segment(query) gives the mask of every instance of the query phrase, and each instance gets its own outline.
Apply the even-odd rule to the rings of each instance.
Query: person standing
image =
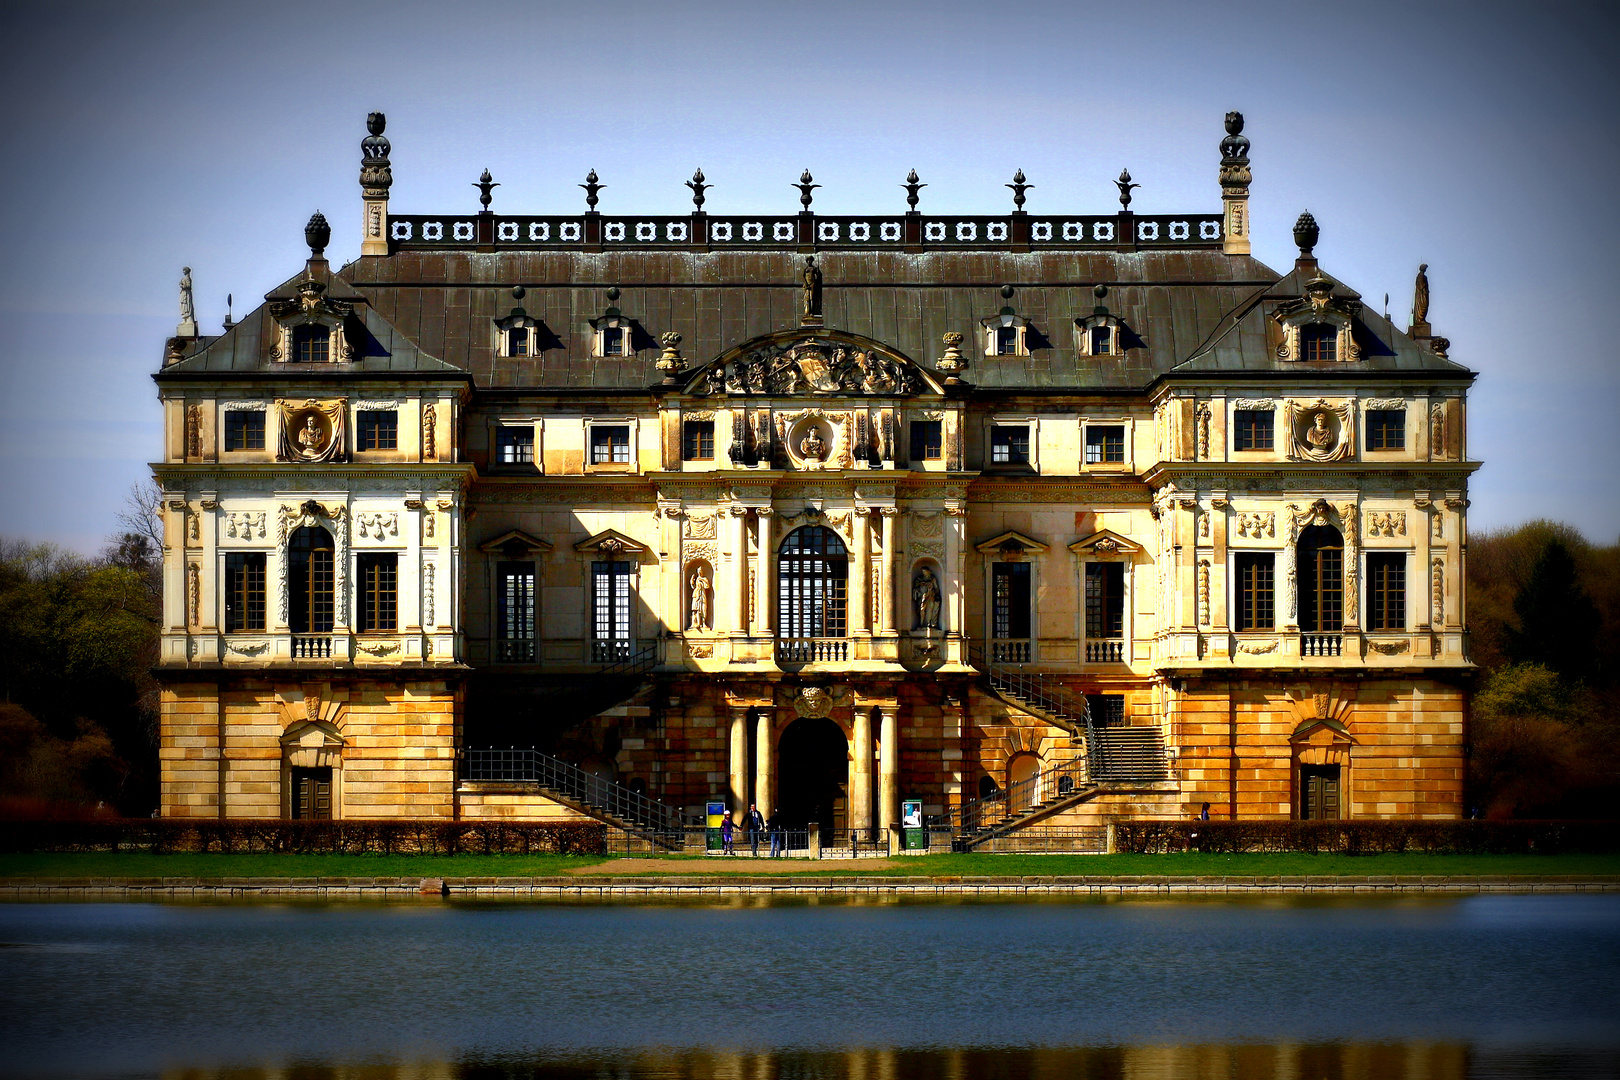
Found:
[[[747,830],[752,856],[757,857],[761,833],[765,831],[765,819],[755,804],[750,804],[748,811],[744,819],[744,824]]]
[[[731,814],[728,812],[722,821],[721,836],[724,855],[729,856],[734,855],[734,836],[735,826]]]
[[[770,857],[775,858],[779,857],[783,848],[783,824],[779,813],[775,813],[769,820],[768,826],[770,838]]]

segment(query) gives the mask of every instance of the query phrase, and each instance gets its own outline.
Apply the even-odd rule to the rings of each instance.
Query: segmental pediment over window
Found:
[[[940,382],[894,348],[871,339],[839,331],[800,328],[765,335],[732,348],[695,372],[687,384],[686,393],[698,396],[804,396],[843,395],[888,396],[941,395]]]

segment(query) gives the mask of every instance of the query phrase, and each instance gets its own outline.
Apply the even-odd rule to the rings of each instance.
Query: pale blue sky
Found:
[[[160,418],[150,377],[175,321],[178,270],[191,265],[204,329],[215,333],[229,292],[239,314],[302,265],[302,224],[317,207],[334,223],[333,261],[358,253],[358,145],[368,110],[388,113],[398,213],[473,210],[478,172],[493,170],[497,209],[549,214],[582,208],[578,183],[593,166],[607,185],[602,209],[681,213],[691,204],[683,182],[699,164],[714,185],[709,211],[794,211],[799,170],[815,172],[818,211],[849,213],[901,208],[907,168],[923,175],[925,207],[945,212],[1000,213],[1015,168],[1029,175],[1031,212],[1108,213],[1116,204],[1112,179],[1126,165],[1142,185],[1133,208],[1143,213],[1219,211],[1216,166],[1224,112],[1243,110],[1253,144],[1255,254],[1280,269],[1294,256],[1289,227],[1306,207],[1321,222],[1323,267],[1404,320],[1417,263],[1430,262],[1432,320],[1458,360],[1481,372],[1472,397],[1471,453],[1485,462],[1471,491],[1475,529],[1552,516],[1610,543],[1620,534],[1620,379],[1614,354],[1617,222],[1616,5],[1583,3],[881,3],[284,3],[274,5],[61,3],[0,13],[0,85],[10,106],[0,137],[0,232],[7,255],[0,274],[0,532],[95,550],[158,445]]]

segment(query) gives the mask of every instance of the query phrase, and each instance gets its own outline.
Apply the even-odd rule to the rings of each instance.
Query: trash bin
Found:
[[[928,832],[923,824],[922,813],[922,804],[920,800],[907,800],[902,802],[901,809],[904,848],[909,851],[928,850]]]

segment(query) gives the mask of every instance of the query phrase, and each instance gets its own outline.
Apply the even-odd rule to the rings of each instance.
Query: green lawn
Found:
[[[882,869],[841,869],[839,861],[794,860],[794,872],[808,876],[897,875],[946,876],[1149,875],[1200,876],[1353,875],[1620,875],[1620,855],[1380,855],[1360,856],[1289,854],[1217,855],[1191,854],[1165,855],[1049,855],[946,854],[888,859]],[[453,856],[152,854],[123,851],[119,853],[37,853],[0,855],[0,877],[21,878],[73,877],[393,877],[550,876],[587,868],[611,869],[612,858],[586,856],[457,855]],[[749,874],[757,870],[752,860],[676,856],[660,860],[659,874]]]

